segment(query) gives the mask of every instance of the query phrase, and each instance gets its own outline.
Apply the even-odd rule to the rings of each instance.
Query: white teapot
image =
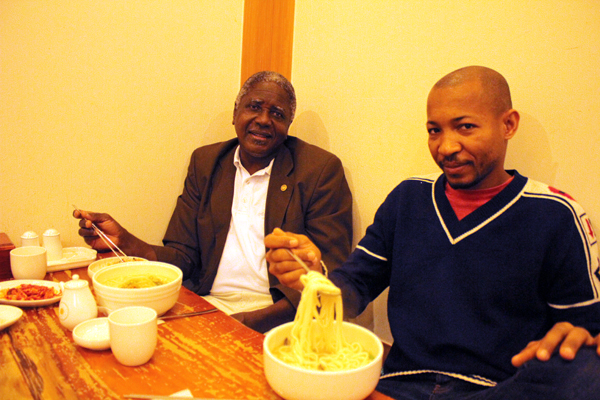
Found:
[[[59,320],[62,325],[68,329],[71,330],[81,322],[97,317],[98,313],[97,305],[86,280],[80,280],[78,275],[74,274],[71,281],[65,282],[60,282],[63,293],[59,306]]]

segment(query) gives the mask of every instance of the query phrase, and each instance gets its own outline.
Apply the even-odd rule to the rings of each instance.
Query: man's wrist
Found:
[[[125,250],[128,255],[136,256],[144,258],[150,261],[156,261],[158,260],[156,252],[153,246],[130,234],[130,241],[131,245],[127,246],[129,251]]]

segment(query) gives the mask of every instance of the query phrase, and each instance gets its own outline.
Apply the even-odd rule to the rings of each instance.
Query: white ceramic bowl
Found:
[[[348,342],[359,342],[374,358],[369,364],[356,369],[344,371],[315,371],[289,365],[275,357],[272,351],[283,344],[285,340],[289,335],[294,322],[290,322],[275,328],[268,332],[264,340],[263,352],[264,356],[264,367],[266,379],[275,392],[287,400],[362,400],[373,392],[379,380],[382,365],[383,347],[379,338],[372,332],[360,326],[347,322],[343,323],[343,334]]]
[[[109,333],[108,318],[104,317],[105,318],[93,318],[80,323],[74,328],[72,333],[74,342],[83,347],[94,350],[104,350],[110,348],[110,340]]]
[[[119,258],[115,257],[110,257],[106,258],[100,259],[93,262],[89,265],[87,270],[89,278],[92,279],[95,273],[101,269],[105,267],[117,264],[121,262]],[[146,259],[138,257],[131,257],[121,257],[125,262],[136,261],[147,261]]]
[[[8,305],[0,305],[0,331],[10,326],[20,319],[24,312],[19,308],[14,306]]]
[[[167,263],[151,261],[134,261],[121,263],[103,268],[94,274],[92,281],[98,305],[107,308],[109,312],[128,306],[146,306],[154,309],[159,316],[163,314],[175,305],[179,296],[182,280],[182,271],[177,267]],[[154,276],[167,278],[168,283],[157,286],[145,288],[122,288],[107,286],[106,282],[123,277],[138,277],[141,276]]]

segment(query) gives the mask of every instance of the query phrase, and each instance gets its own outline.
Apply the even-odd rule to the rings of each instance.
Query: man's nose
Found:
[[[457,137],[452,133],[443,133],[439,138],[438,152],[445,157],[449,156],[456,153],[460,152],[462,147]]]
[[[270,125],[271,123],[271,118],[269,110],[263,109],[258,114],[255,119],[256,122],[261,125]]]

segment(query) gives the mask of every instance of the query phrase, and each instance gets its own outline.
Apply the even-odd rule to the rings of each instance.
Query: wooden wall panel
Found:
[[[266,70],[272,70],[280,73],[291,80],[295,0],[246,0],[244,7],[244,18],[242,52],[241,81],[242,83],[255,72]]]

